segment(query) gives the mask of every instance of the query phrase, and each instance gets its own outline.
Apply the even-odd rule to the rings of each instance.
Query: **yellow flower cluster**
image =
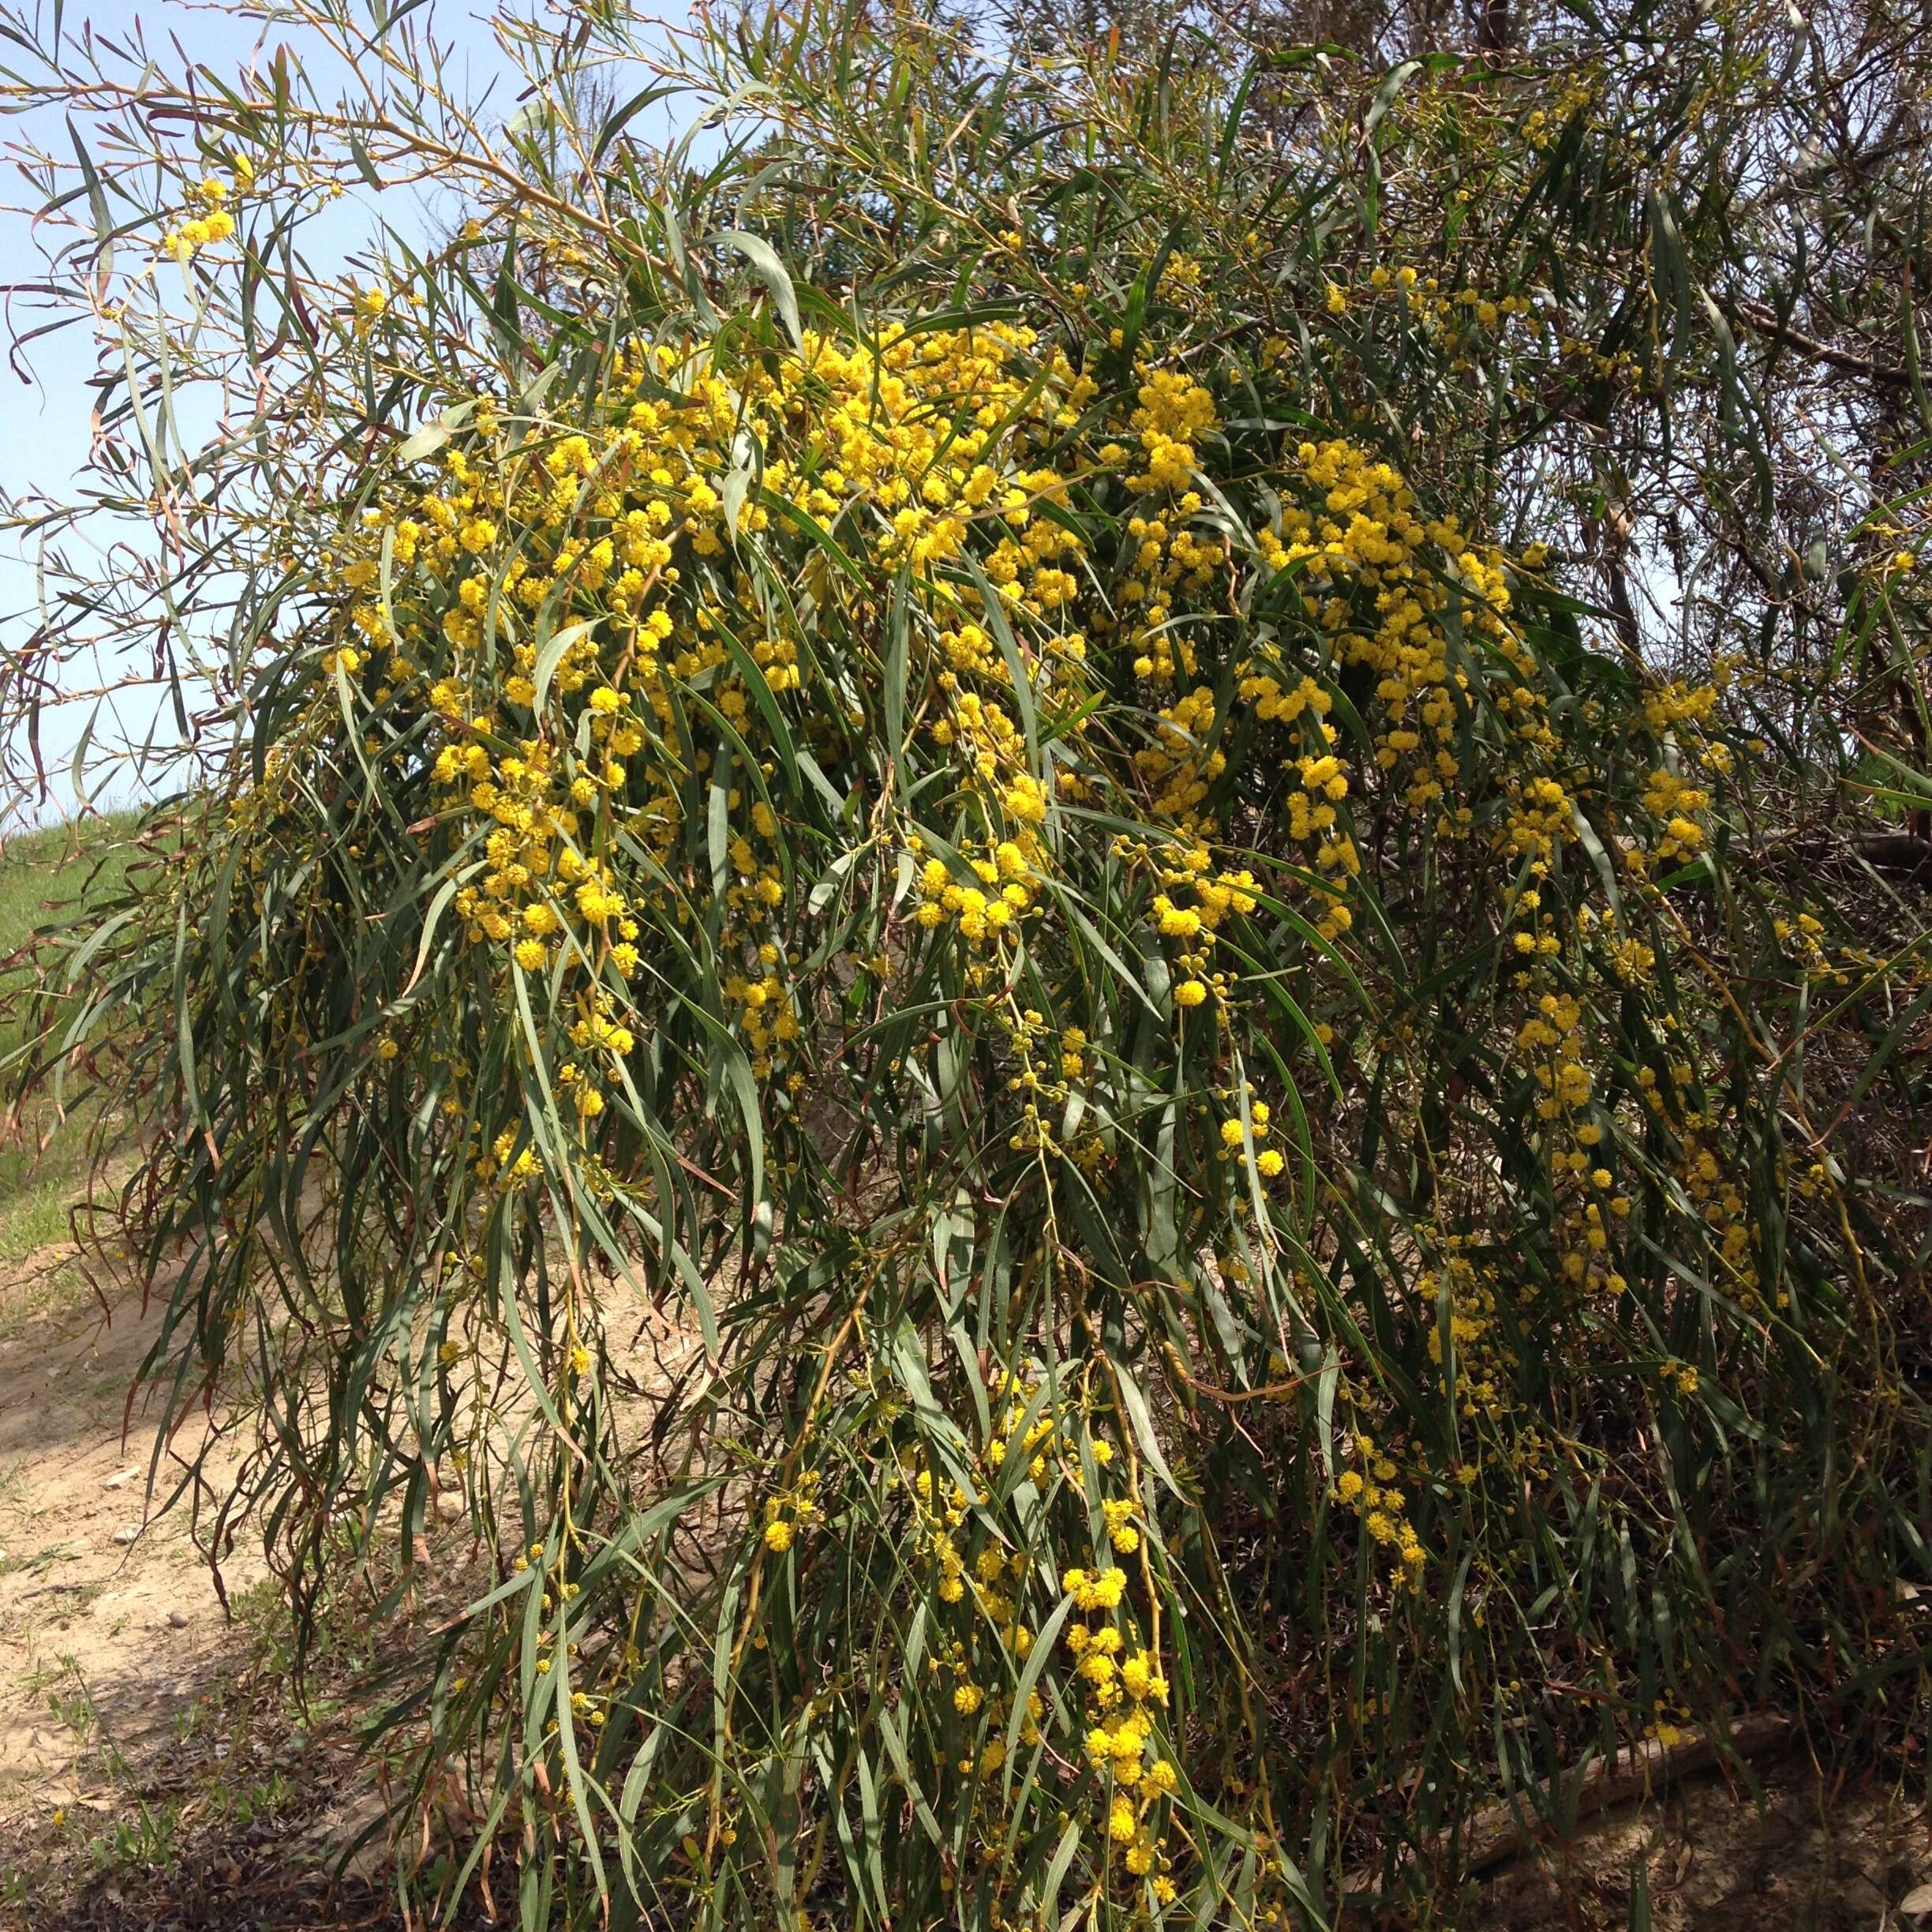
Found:
[[[816,1471],[804,1471],[793,1488],[767,1498],[764,1505],[763,1544],[769,1551],[781,1555],[790,1548],[799,1531],[822,1520],[823,1513],[815,1497],[821,1479]]]
[[[1451,518],[1429,520],[1394,466],[1339,439],[1286,446],[1265,513],[1234,529],[1200,485],[1226,460],[1221,406],[1200,375],[1145,361],[1122,412],[1089,425],[1098,384],[1069,347],[1002,324],[883,333],[871,345],[807,335],[802,351],[723,368],[706,343],[624,350],[592,420],[531,429],[487,393],[452,406],[449,439],[346,534],[331,565],[350,617],[324,663],[372,713],[367,746],[429,758],[447,836],[481,848],[454,902],[464,933],[516,972],[648,1038],[654,968],[640,949],[645,930],[717,925],[723,1012],[758,1078],[801,1089],[816,1016],[801,990],[800,882],[777,800],[800,747],[839,770],[866,706],[853,695],[805,702],[806,636],[763,593],[735,546],[862,522],[911,590],[897,614],[881,610],[878,669],[901,693],[903,752],[950,785],[943,843],[897,805],[888,808],[915,933],[983,964],[986,987],[1061,912],[1061,812],[1099,808],[1145,828],[1114,841],[1170,960],[1174,1024],[1237,1023],[1249,998],[1224,945],[1271,896],[1304,899],[1316,936],[1332,945],[1353,930],[1361,859],[1352,814],[1394,805],[1434,839],[1484,837],[1500,857],[1544,869],[1578,834],[1539,671],[1511,622],[1507,564]],[[1659,766],[1643,796],[1668,852],[1695,851],[1708,792]],[[1124,668],[1153,693],[1147,732],[1121,755],[1091,727],[1106,676]],[[1288,869],[1264,880],[1222,843],[1230,813],[1275,798]],[[1478,698],[1508,721],[1517,751],[1476,776],[1462,771],[1458,732]],[[1260,599],[1272,614],[1233,654],[1230,700],[1208,678],[1217,612]],[[1017,1145],[1050,1148],[1048,1102],[1022,1068]],[[1665,728],[1697,733],[1710,715],[1702,693],[1671,686],[1655,702]],[[586,1129],[623,1096],[590,1065],[567,1096]],[[1574,1110],[1591,1092],[1581,1060],[1548,1069],[1551,1103]],[[1080,513],[1095,489],[1121,492],[1127,512],[1110,528]],[[1346,686],[1369,737],[1345,743],[1335,707]],[[1061,1151],[1091,1165],[1107,1144],[1090,1124]],[[1547,923],[1515,941],[1539,959],[1565,943]],[[1063,721],[1046,756],[1038,721],[1049,710]],[[1271,1147],[1256,1161],[1264,1176],[1286,1165]],[[1633,940],[1619,970],[1644,970]]]
[[[1061,1579],[1063,1591],[1080,1616],[1068,1623],[1062,1637],[1088,1701],[1092,1720],[1084,1732],[1084,1747],[1088,1762],[1101,1779],[1100,1795],[1106,1834],[1132,1878],[1153,1879],[1156,1896],[1163,1901],[1174,1895],[1163,1842],[1165,1803],[1181,1789],[1178,1766],[1161,1752],[1156,1715],[1168,1701],[1169,1687],[1155,1653],[1137,1639],[1132,1616],[1125,1611],[1126,1571],[1111,1563],[1102,1568],[1069,1567]],[[1139,1548],[1139,1533],[1132,1522],[1134,1506],[1127,1499],[1103,1499],[1100,1506],[1109,1541],[1123,1555]]]
[[[1373,1436],[1359,1432],[1350,1445],[1363,1466],[1343,1469],[1336,1476],[1332,1492],[1335,1500],[1357,1516],[1375,1544],[1390,1552],[1400,1563],[1410,1586],[1419,1588],[1426,1555],[1420,1540],[1406,1513],[1407,1500],[1404,1491],[1396,1486],[1399,1473],[1396,1463],[1378,1449]]]
[[[164,231],[159,252],[167,258],[185,263],[202,248],[226,240],[235,232],[235,219],[226,204],[231,186],[217,177],[209,176],[199,183],[194,195],[201,204],[200,211]]]

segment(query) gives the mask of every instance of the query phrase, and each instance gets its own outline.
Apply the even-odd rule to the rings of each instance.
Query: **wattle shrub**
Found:
[[[1844,1728],[1904,1726],[1923,1676],[1898,1576],[1924,1571],[1925,1412],[1897,1355],[1917,1323],[1910,1202],[1837,1157],[1845,1110],[1912,1104],[1894,1032],[1924,1009],[1922,953],[1846,923],[1824,867],[1767,867],[1754,835],[1788,778],[1765,721],[1810,703],[1723,634],[1689,671],[1620,647],[1552,544],[1507,527],[1473,458],[1485,398],[1534,396],[1577,363],[1511,215],[1548,196],[1548,141],[1505,103],[1491,206],[1432,238],[1365,219],[1324,151],[1252,140],[1217,79],[978,74],[957,42],[852,21],[711,47],[763,119],[713,165],[656,165],[557,88],[511,183],[477,174],[474,221],[434,252],[367,264],[263,419],[286,488],[200,492],[190,519],[203,596],[234,605],[231,700],[165,870],[46,996],[44,1072],[80,998],[145,1136],[128,1217],[169,1312],[150,1367],[177,1396],[245,1389],[260,1419],[241,1500],[307,1610],[352,1550],[417,1539],[453,1493],[494,1571],[466,1613],[399,1661],[385,1728],[454,1848],[433,1883],[514,1890],[523,1923],[799,1924],[1312,1924],[1361,1883],[1450,1877],[1472,1806],[1645,1735],[1822,1698]],[[163,240],[241,341],[266,324],[286,174],[263,103],[209,109],[207,175]],[[647,1301],[681,1334],[672,1371],[638,1381],[628,1345]]]

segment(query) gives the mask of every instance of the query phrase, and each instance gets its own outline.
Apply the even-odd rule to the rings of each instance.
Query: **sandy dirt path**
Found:
[[[149,1519],[186,1471],[183,1453],[199,1447],[208,1425],[198,1418],[178,1438],[150,1478],[155,1437],[152,1409],[125,1407],[130,1379],[157,1331],[159,1314],[125,1299],[110,1313],[92,1290],[73,1249],[64,1245],[42,1251],[0,1281],[0,1819],[87,1797],[94,1736],[72,1717],[91,1699],[93,1734],[125,1750],[169,1721],[233,1634],[204,1554],[195,1548],[185,1507]],[[263,1572],[244,1546],[223,1562],[222,1579],[230,1593],[249,1587]],[[231,1476],[237,1455],[226,1442],[215,1447],[209,1473],[218,1485]]]

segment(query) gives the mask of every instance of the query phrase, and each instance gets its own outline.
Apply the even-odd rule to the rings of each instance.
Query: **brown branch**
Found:
[[[1876,871],[1908,882],[1923,882],[1932,887],[1932,838],[1909,833],[1866,832],[1833,837],[1822,833],[1776,835],[1758,848],[1752,857],[1761,861],[1786,856],[1814,870],[1861,860]]]
[[[1694,1732],[1673,1743],[1652,1738],[1588,1765],[1571,1791],[1571,1814],[1575,1822],[1605,1808],[1646,1796],[1663,1786],[1723,1762],[1769,1755],[1789,1742],[1795,1729],[1791,1720],[1777,1713],[1761,1713],[1741,1716],[1723,1738],[1707,1731]],[[1533,1846],[1552,1841],[1541,1817],[1554,1809],[1569,1774],[1559,1773],[1539,1785],[1535,1802],[1526,1808],[1521,1799],[1485,1808],[1461,1832],[1461,1869],[1473,1874],[1506,1861]],[[1375,1894],[1380,1889],[1376,1880],[1359,1873],[1343,1881],[1344,1898]],[[1452,1831],[1436,1834],[1423,1848],[1425,1855],[1440,1855],[1450,1851],[1458,1835]]]
[[[1764,335],[1810,355],[1840,370],[1887,384],[1907,384],[1910,378],[1904,367],[1880,363],[1842,346],[1821,340],[1779,320],[1775,313],[1761,304],[1742,298],[1716,297],[1717,305],[1733,322],[1741,321]]]

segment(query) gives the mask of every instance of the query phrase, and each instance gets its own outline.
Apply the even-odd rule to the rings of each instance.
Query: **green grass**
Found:
[[[83,899],[105,899],[118,886],[133,852],[132,814],[115,814],[86,822],[54,826],[8,840],[0,848],[0,967],[28,942],[36,930],[68,915]],[[87,1160],[87,1133],[97,1106],[88,1101],[60,1118],[49,1103],[29,1110],[12,1143],[0,1149],[0,1266],[13,1264],[69,1234],[69,1210],[80,1193]],[[32,960],[0,970],[0,1063],[19,1046],[22,1037],[22,1016],[6,1008],[6,999],[32,983]]]
[[[110,887],[122,875],[132,850],[129,837],[136,822],[133,814],[119,812],[88,820],[53,826],[0,841],[0,960],[9,956],[42,923],[71,904],[87,882],[90,867],[105,859],[98,887]]]

